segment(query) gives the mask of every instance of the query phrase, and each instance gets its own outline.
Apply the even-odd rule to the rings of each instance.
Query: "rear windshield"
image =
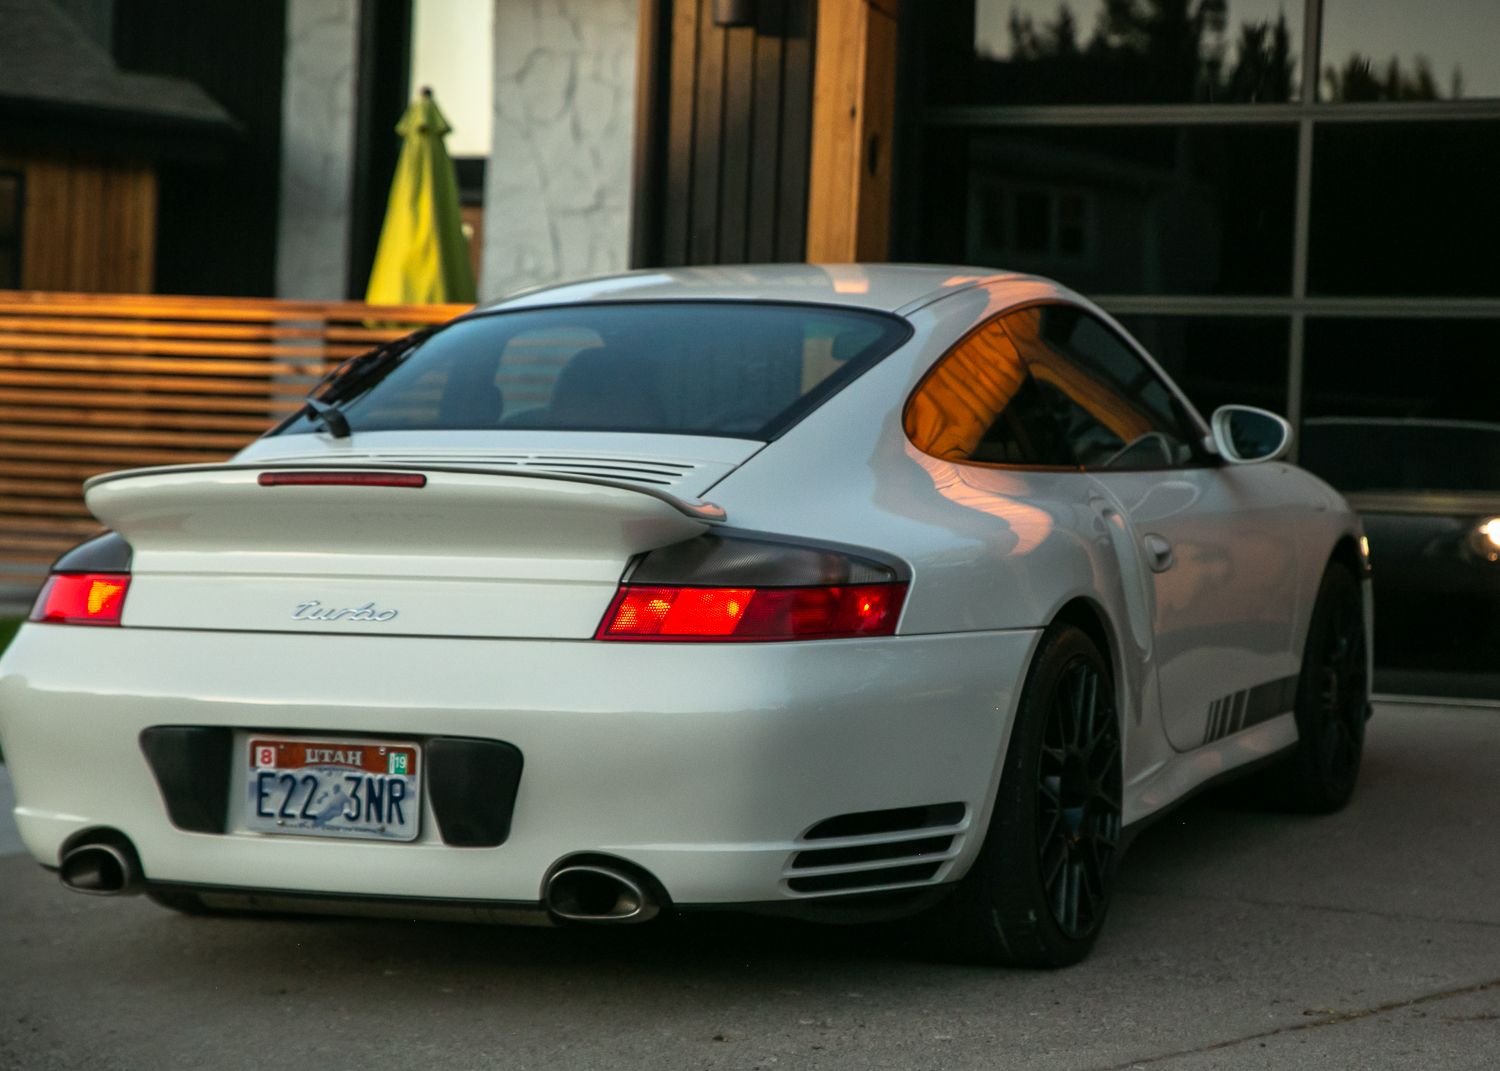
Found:
[[[1422,490],[1459,492],[1500,490],[1500,425],[1474,422],[1426,420],[1372,420],[1327,418],[1305,421],[1299,452],[1299,463],[1343,492],[1410,491]]]
[[[766,439],[774,437],[901,343],[911,334],[907,323],[889,315],[815,305],[677,302],[558,307],[481,315],[454,323],[406,347],[355,358],[318,395],[344,412],[352,431],[455,429],[528,429],[623,431],[694,434]],[[276,433],[311,432],[322,423],[305,413],[283,424]]]

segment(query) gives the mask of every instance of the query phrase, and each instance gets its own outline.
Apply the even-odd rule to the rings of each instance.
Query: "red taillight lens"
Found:
[[[622,585],[595,635],[605,640],[694,642],[709,641],[761,641],[893,635],[907,588],[904,583],[869,584],[809,587],[724,588]]]
[[[116,626],[120,624],[124,600],[130,581],[130,574],[83,573],[79,574],[55,574],[50,576],[39,594],[30,616],[30,621],[59,623]]]

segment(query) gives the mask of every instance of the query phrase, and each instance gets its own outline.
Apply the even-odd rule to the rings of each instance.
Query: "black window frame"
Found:
[[[13,179],[15,194],[13,233],[8,237],[0,233],[0,260],[8,260],[11,266],[14,288],[24,289],[24,242],[27,202],[26,172],[21,168],[7,167],[0,169],[0,177]]]

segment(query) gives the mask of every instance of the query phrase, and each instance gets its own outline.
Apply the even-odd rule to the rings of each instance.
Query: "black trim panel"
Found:
[[[456,847],[496,847],[508,839],[523,763],[522,753],[511,744],[493,740],[436,736],[426,742],[429,800],[444,843]]]
[[[551,926],[556,924],[541,903],[528,901],[482,900],[310,892],[306,891],[168,882],[148,882],[148,892],[188,894],[200,898],[208,909],[233,911],[330,915],[515,925]]]
[[[139,743],[155,777],[170,819],[177,828],[191,832],[221,834],[226,832],[234,730],[225,727],[179,726],[152,726],[140,732]]]

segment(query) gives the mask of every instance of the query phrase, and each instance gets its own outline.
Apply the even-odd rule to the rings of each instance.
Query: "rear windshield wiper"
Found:
[[[351,437],[352,428],[346,416],[336,403],[351,398],[372,386],[397,366],[439,327],[433,325],[381,345],[369,351],[344,362],[324,376],[304,402],[298,415],[307,414],[310,418],[321,422],[335,438]]]
[[[303,412],[308,414],[310,418],[320,420],[334,438],[351,437],[352,430],[347,418],[341,410],[335,406],[314,397],[308,397],[304,402]]]

